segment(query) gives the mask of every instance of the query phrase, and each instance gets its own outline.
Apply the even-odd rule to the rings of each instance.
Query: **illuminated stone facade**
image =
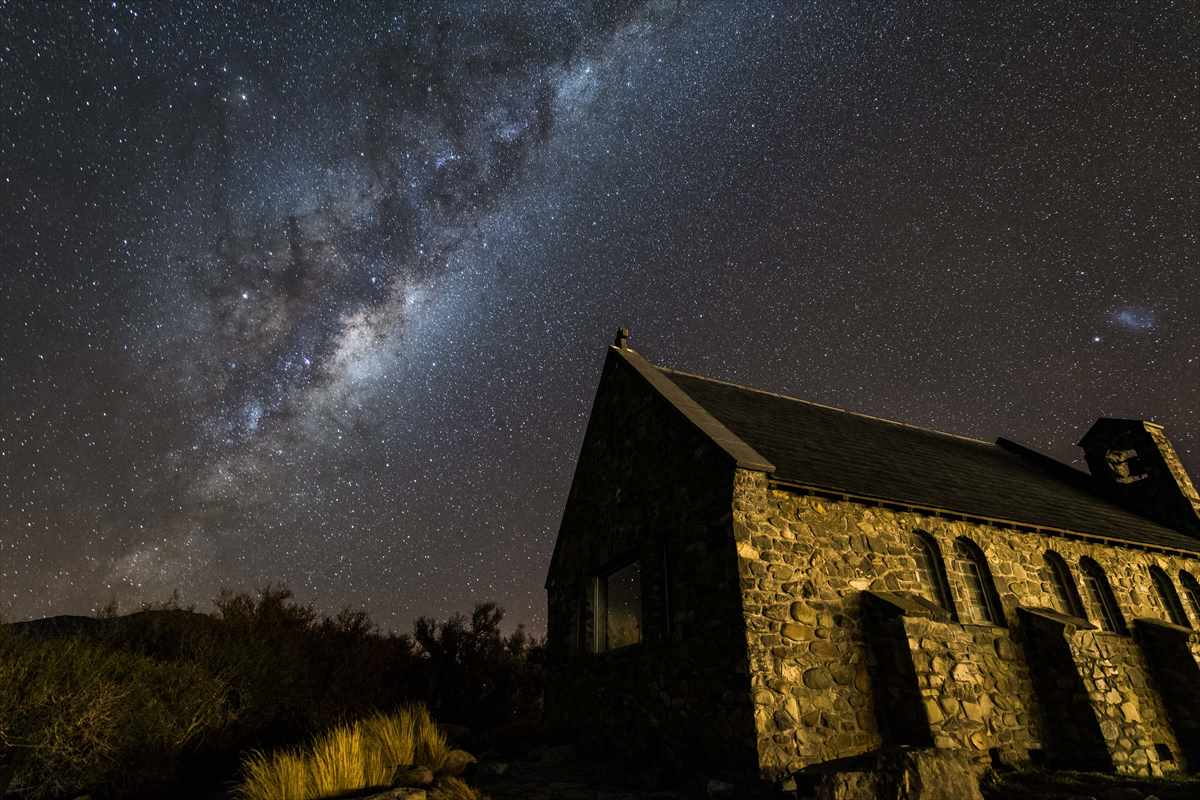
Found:
[[[1137,503],[1123,503],[1105,484],[1010,443],[979,443],[854,415],[654,367],[620,341],[610,348],[549,573],[549,723],[618,754],[776,780],[811,773],[845,758],[904,747],[947,753],[976,765],[1038,763],[1146,775],[1200,768],[1200,644],[1192,628],[1200,629],[1200,546],[1187,525],[1194,490],[1159,426],[1108,420],[1085,438],[1090,462],[1116,463],[1112,475],[1145,473]],[[627,580],[632,564],[639,580],[636,642],[630,644],[627,589],[610,605],[605,581]],[[1143,497],[1167,492],[1151,458],[1159,458],[1182,495],[1157,522]],[[882,465],[876,485],[862,464],[838,465],[839,437],[853,436],[858,425],[865,443],[846,444],[847,458],[874,458]],[[928,482],[950,485],[923,495],[919,476],[888,477],[887,468],[917,472],[928,462]],[[1127,454],[1150,443],[1169,452]],[[622,631],[610,648],[605,626]],[[1153,567],[1169,580],[1166,589],[1152,578]]]

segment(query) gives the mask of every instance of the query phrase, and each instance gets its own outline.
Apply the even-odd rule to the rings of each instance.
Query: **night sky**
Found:
[[[356,4],[0,2],[0,616],[15,619],[164,600],[174,591],[205,609],[218,591],[282,582],[326,612],[363,604],[382,626],[405,630],[417,614],[444,615],[493,598],[537,632],[545,628],[542,584],[606,347],[619,324],[633,328],[633,346],[656,362],[873,414],[990,440],[1001,434],[1079,464],[1075,443],[1097,415],[1146,417],[1162,422],[1193,474],[1200,473],[1200,23],[1196,4],[627,2]]]

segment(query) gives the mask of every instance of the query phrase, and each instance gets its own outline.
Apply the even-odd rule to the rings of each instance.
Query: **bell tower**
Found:
[[[1091,475],[1111,499],[1134,512],[1185,533],[1200,537],[1200,497],[1161,425],[1149,421],[1111,418],[1100,418],[1078,443],[1084,450]]]

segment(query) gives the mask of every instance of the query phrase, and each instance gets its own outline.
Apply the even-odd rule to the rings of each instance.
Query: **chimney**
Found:
[[[1130,510],[1177,530],[1200,537],[1200,497],[1161,425],[1149,421],[1108,418],[1100,418],[1078,443],[1084,450],[1090,472],[1103,491],[1116,502]]]
[[[628,344],[630,337],[630,329],[626,327],[622,327],[617,329],[613,344],[616,347],[622,350],[628,349]]]

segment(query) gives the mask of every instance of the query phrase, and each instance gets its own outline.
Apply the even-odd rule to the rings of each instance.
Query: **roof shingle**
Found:
[[[774,479],[847,494],[941,509],[975,516],[1104,537],[1138,544],[1200,552],[1200,541],[1122,508],[1098,493],[1090,475],[1002,439],[991,443],[923,429],[660,367],[660,371],[717,420],[775,466]]]

